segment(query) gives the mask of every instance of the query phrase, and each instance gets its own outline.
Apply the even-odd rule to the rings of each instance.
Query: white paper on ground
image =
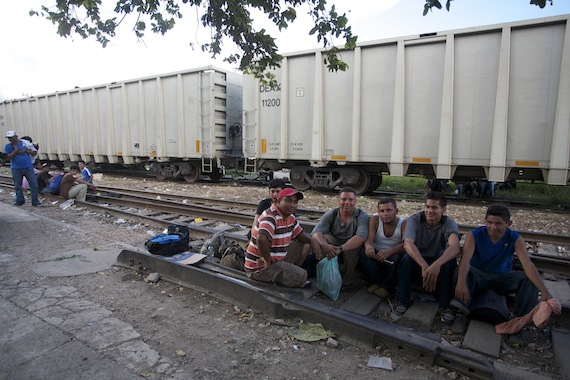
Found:
[[[388,357],[381,357],[374,355],[370,355],[368,363],[368,367],[380,368],[384,369],[393,370],[392,361],[392,359]]]

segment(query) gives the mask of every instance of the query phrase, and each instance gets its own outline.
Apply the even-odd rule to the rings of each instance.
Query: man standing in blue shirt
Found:
[[[16,196],[14,205],[19,206],[23,205],[25,203],[25,199],[22,188],[22,182],[24,177],[27,179],[30,186],[32,202],[32,206],[41,206],[38,196],[38,186],[36,177],[33,169],[33,165],[31,156],[37,153],[33,146],[25,145],[22,140],[19,139],[15,131],[8,131],[6,137],[9,141],[9,143],[5,145],[5,152],[7,155],[7,159],[11,160],[11,168]]]

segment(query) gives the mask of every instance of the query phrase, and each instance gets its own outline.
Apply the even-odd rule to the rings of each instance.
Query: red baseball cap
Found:
[[[278,195],[278,200],[281,200],[281,198],[286,197],[290,197],[294,195],[297,195],[297,199],[299,199],[299,200],[304,198],[303,194],[298,190],[293,188],[286,188],[282,190],[281,190]]]

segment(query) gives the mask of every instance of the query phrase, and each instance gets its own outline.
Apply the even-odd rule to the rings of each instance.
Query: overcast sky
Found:
[[[174,29],[165,36],[157,36],[148,31],[143,43],[139,42],[132,31],[132,20],[125,20],[118,31],[118,36],[104,49],[95,40],[84,40],[79,37],[65,38],[57,36],[55,26],[45,19],[29,16],[29,9],[39,9],[41,5],[52,5],[56,0],[1,0],[0,8],[0,101],[32,95],[37,95],[70,89],[76,86],[83,87],[211,65],[232,70],[236,68],[222,62],[222,58],[215,60],[188,45],[192,42],[198,45],[208,41],[209,31],[199,27],[197,21],[198,16],[195,11],[187,11]],[[438,10],[422,17],[424,0],[327,0],[336,5],[341,12],[347,12],[353,30],[360,42],[422,33],[448,30],[566,14],[570,14],[570,0],[554,0],[554,5],[542,9],[529,4],[529,0],[453,0],[450,12]],[[285,33],[275,33],[280,51],[284,53],[320,47],[315,38],[307,35],[312,26],[306,13],[309,8],[299,8],[298,19]],[[236,52],[234,46],[228,45],[224,47],[224,55]],[[270,26],[256,18],[256,28]],[[112,9],[117,0],[102,0]]]

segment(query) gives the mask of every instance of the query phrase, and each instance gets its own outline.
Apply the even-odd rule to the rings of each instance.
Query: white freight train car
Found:
[[[209,175],[213,180],[219,179],[221,167],[225,165],[236,166],[236,162],[242,160],[242,75],[208,67],[197,69],[94,86],[3,102],[0,106],[0,123],[2,130],[15,130],[21,136],[29,135],[40,144],[40,159],[44,161],[59,162],[83,160],[97,164],[112,164],[131,165],[151,163],[157,177],[162,179],[183,176],[189,183],[197,180],[201,174]]]
[[[569,15],[365,43],[360,43],[354,51],[342,51],[342,58],[351,67],[345,72],[329,72],[323,64],[322,50],[286,54],[281,67],[274,72],[280,84],[278,89],[265,87],[250,76],[244,77],[244,152],[250,165],[262,170],[289,168],[291,181],[298,189],[321,188],[350,185],[360,193],[376,188],[381,182],[382,174],[397,176],[421,174],[429,178],[450,179],[459,182],[480,178],[501,182],[511,179],[537,179],[549,184],[564,185],[569,181],[570,153],[570,38]]]

